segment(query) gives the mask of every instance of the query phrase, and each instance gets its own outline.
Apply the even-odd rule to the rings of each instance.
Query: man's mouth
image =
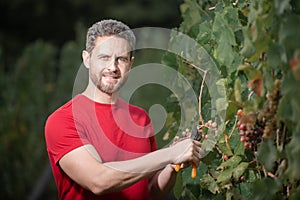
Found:
[[[120,76],[115,74],[102,74],[103,78],[105,78],[107,80],[115,80],[120,78]]]

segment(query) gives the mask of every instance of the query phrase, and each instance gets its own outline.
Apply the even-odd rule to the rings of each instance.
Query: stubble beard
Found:
[[[118,78],[116,83],[103,83],[102,79],[103,75],[103,73],[100,73],[99,75],[99,79],[96,75],[92,74],[90,76],[93,83],[97,88],[99,90],[102,92],[110,95],[120,90],[120,89],[125,83],[127,79],[127,74],[123,77],[122,78],[120,74],[114,75]],[[108,73],[107,75],[109,75]]]

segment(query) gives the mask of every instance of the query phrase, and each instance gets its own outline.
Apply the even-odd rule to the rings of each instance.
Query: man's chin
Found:
[[[125,83],[127,79],[128,78],[125,78],[115,83],[106,83],[102,82],[101,85],[97,85],[97,88],[104,93],[108,94],[110,95],[119,91],[120,89]]]
[[[99,89],[99,90],[104,93],[111,95],[116,92],[119,91],[120,87],[116,87],[115,85],[115,87],[111,87],[107,86],[106,87],[102,86],[97,88]]]

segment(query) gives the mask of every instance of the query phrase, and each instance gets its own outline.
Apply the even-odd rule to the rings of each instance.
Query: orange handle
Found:
[[[195,164],[192,164],[192,168],[191,177],[194,178],[197,176],[197,168]],[[177,172],[181,171],[180,170],[181,165],[179,164],[178,163],[175,167],[175,171]]]
[[[180,170],[181,165],[179,164],[177,164],[175,168],[175,171],[177,172],[181,171]]]
[[[197,174],[196,170],[197,171],[196,165],[194,164],[192,164],[192,170],[191,177],[194,178],[195,178]]]

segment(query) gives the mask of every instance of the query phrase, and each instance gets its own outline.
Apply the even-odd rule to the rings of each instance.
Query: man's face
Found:
[[[95,46],[88,60],[89,64],[89,73],[90,79],[97,88],[101,91],[105,93],[110,94],[114,93],[120,89],[120,88],[125,82],[127,78],[128,71],[130,70],[133,60],[130,56],[129,47],[128,43],[125,39],[117,37],[111,36],[107,36],[103,37],[99,37],[96,39]]]

